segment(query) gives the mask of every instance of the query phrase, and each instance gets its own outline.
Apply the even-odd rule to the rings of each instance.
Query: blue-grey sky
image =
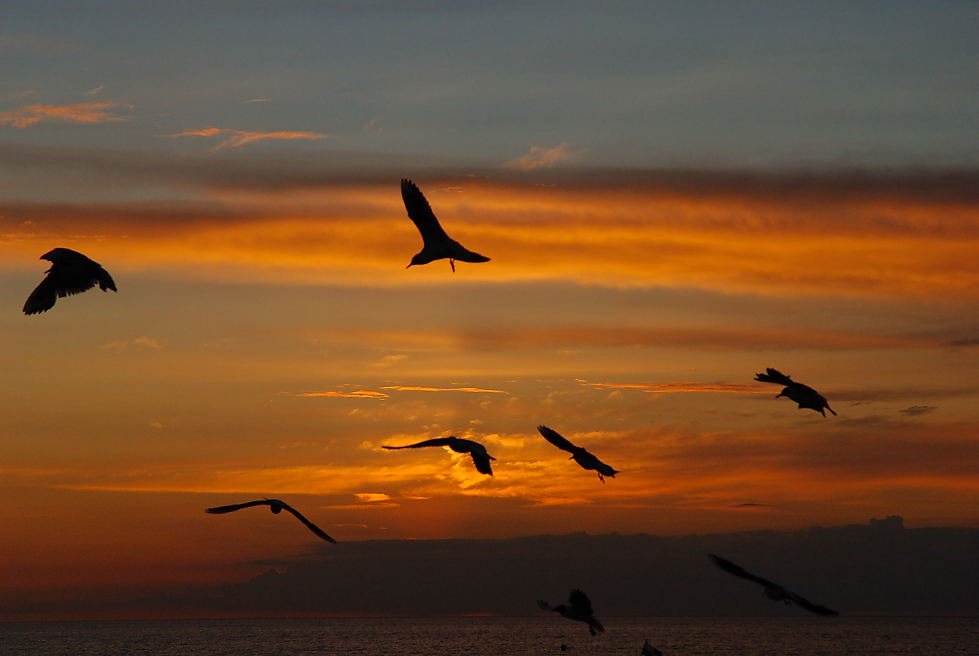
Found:
[[[97,101],[121,104],[110,111],[126,123],[112,127],[65,125],[44,135],[5,129],[5,141],[122,148],[199,151],[214,144],[201,138],[164,139],[160,135],[210,127],[248,131],[310,131],[331,136],[327,142],[290,143],[290,148],[332,152],[398,153],[442,160],[498,164],[526,154],[530,147],[567,144],[566,154],[589,166],[828,164],[974,164],[977,158],[976,5],[971,2],[612,2],[401,3],[385,2],[41,2],[9,4],[2,12],[0,112],[31,103],[62,105]]]

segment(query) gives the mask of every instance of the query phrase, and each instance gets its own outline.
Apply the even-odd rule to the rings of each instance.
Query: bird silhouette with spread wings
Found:
[[[423,239],[423,249],[413,256],[408,266],[427,264],[435,260],[448,258],[454,273],[456,260],[475,263],[489,261],[490,258],[468,250],[446,234],[421,191],[411,180],[402,179],[401,184],[402,197],[409,217],[418,229]]]
[[[606,476],[614,478],[618,471],[602,461],[582,447],[577,446],[549,427],[540,425],[537,429],[546,440],[555,446],[572,454],[570,459],[574,460],[583,468],[587,470],[595,470],[603,484]]]
[[[310,521],[298,511],[283,501],[276,499],[262,499],[253,501],[211,508],[207,508],[205,512],[212,514],[222,514],[260,505],[268,505],[273,514],[279,514],[282,510],[286,510],[293,515],[311,531],[320,538],[331,543],[336,543],[336,540],[331,537]]]
[[[721,569],[730,574],[753,582],[762,585],[765,596],[774,601],[782,601],[788,605],[794,604],[812,613],[823,616],[838,616],[838,612],[829,608],[811,602],[783,586],[751,573],[731,561],[714,554],[708,554],[710,559]]]
[[[114,281],[106,270],[98,263],[78,252],[67,248],[56,248],[39,257],[53,264],[46,272],[46,277],[37,285],[26,301],[22,311],[27,315],[37,314],[49,310],[54,306],[57,299],[87,291],[97,284],[104,291],[110,290],[117,291]]]
[[[590,634],[594,636],[604,631],[602,624],[595,618],[590,600],[582,590],[576,588],[569,593],[569,604],[560,604],[553,607],[543,600],[537,600],[537,606],[543,610],[555,612],[568,619],[584,622],[588,625]]]
[[[391,450],[413,448],[420,448],[434,446],[445,446],[457,453],[463,454],[467,453],[471,456],[474,466],[480,473],[492,476],[493,474],[490,461],[496,459],[489,455],[485,446],[475,441],[450,436],[448,437],[431,439],[405,446],[382,446],[382,448]]]
[[[830,408],[826,399],[814,389],[806,385],[792,381],[790,377],[773,368],[767,368],[765,373],[758,373],[755,377],[755,381],[785,385],[776,398],[784,396],[796,402],[800,409],[807,408],[819,412],[825,417],[825,410],[829,410],[835,417],[835,412]]]

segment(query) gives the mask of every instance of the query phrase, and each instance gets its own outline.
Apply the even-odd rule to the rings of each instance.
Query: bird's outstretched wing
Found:
[[[792,385],[793,383],[790,377],[772,368],[767,368],[765,374],[759,373],[755,375],[755,380],[761,382],[773,383],[785,385]]]
[[[428,202],[418,187],[410,180],[402,178],[401,185],[402,196],[409,217],[419,230],[426,246],[432,243],[436,243],[449,239],[432,210]]]
[[[656,648],[646,639],[643,646],[641,651],[640,656],[662,656],[662,652]]]
[[[320,538],[328,542],[336,544],[336,540],[327,534],[301,514],[301,513],[287,504],[281,501],[279,502],[284,509],[291,513],[311,531]]]
[[[23,308],[24,314],[31,315],[47,311],[55,305],[56,300],[59,295],[63,296],[65,294],[59,294],[59,288],[57,280],[49,273],[37,286],[28,297]]]
[[[260,505],[271,505],[271,501],[267,499],[253,501],[210,508],[206,508],[205,512],[212,514],[222,514]]]
[[[434,438],[410,445],[398,446],[382,446],[382,448],[392,450],[396,449],[415,448],[434,446],[448,446],[450,443],[450,438]]]
[[[493,474],[490,460],[495,459],[487,454],[479,453],[472,451],[470,453],[476,470],[481,473],[492,476]]]
[[[817,604],[811,602],[797,594],[791,591],[785,590],[789,598],[793,603],[806,610],[815,614],[823,616],[839,616],[838,612],[827,607]]]
[[[570,592],[569,599],[570,605],[577,611],[586,616],[594,614],[590,600],[582,590],[578,589],[575,589]]]
[[[709,554],[709,558],[721,569],[733,575],[762,585],[766,587],[781,587],[776,584],[768,580],[753,574],[747,571],[733,562],[714,554]]]
[[[207,513],[216,514],[222,514],[260,505],[267,505],[271,507],[274,512],[278,512],[275,508],[285,509],[293,515],[311,531],[316,535],[322,539],[335,544],[336,540],[331,537],[310,521],[299,512],[281,500],[275,499],[262,499],[253,501],[205,509]]]
[[[557,432],[544,425],[539,425],[538,430],[543,437],[549,442],[558,448],[572,453],[576,450],[576,446]]]

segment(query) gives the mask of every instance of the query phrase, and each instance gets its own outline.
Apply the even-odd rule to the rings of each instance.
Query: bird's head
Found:
[[[423,265],[428,263],[432,261],[432,258],[426,256],[421,252],[412,257],[411,262],[405,267],[408,268],[415,265]]]
[[[60,248],[55,248],[42,255],[39,259],[46,260],[55,263],[69,259],[70,259],[80,254],[70,249],[59,247]]]

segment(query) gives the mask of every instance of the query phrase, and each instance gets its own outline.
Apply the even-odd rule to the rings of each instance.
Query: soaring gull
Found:
[[[446,234],[421,191],[413,182],[407,179],[402,179],[401,184],[402,197],[409,217],[417,227],[423,239],[423,249],[412,258],[408,266],[427,264],[435,260],[448,258],[453,272],[455,271],[454,260],[477,263],[488,261],[490,258],[468,250]]]
[[[569,599],[569,604],[561,604],[553,607],[543,600],[538,600],[536,605],[543,610],[553,611],[568,619],[587,623],[591,636],[604,631],[604,627],[594,616],[590,600],[582,590],[575,589],[570,592]]]
[[[618,471],[600,460],[584,448],[575,445],[558,433],[546,426],[540,425],[538,429],[541,435],[549,442],[555,446],[572,454],[570,459],[575,460],[582,468],[596,471],[601,481],[605,482],[605,475],[614,478]]]
[[[207,513],[216,514],[222,514],[260,505],[268,505],[273,514],[278,514],[284,509],[291,513],[311,531],[320,538],[331,543],[337,543],[335,540],[306,518],[299,512],[281,500],[275,499],[263,499],[238,504],[209,508],[205,509]]]
[[[782,601],[788,605],[795,604],[808,611],[821,616],[837,616],[838,612],[824,606],[815,604],[786,588],[778,584],[748,572],[738,565],[717,555],[709,554],[709,558],[721,569],[733,575],[759,584],[763,586],[765,596],[775,601]]]
[[[47,311],[54,306],[57,298],[81,293],[98,284],[103,291],[110,289],[117,292],[115,284],[109,273],[96,262],[76,251],[65,248],[55,248],[38,258],[52,262],[52,266],[46,271],[47,275],[29,296],[23,308],[24,314],[31,315]]]
[[[481,473],[493,476],[490,461],[496,459],[489,455],[484,445],[470,440],[450,436],[443,438],[436,438],[405,446],[382,446],[382,448],[390,450],[412,448],[419,448],[433,446],[445,446],[457,453],[469,453],[477,470]]]
[[[792,381],[790,377],[772,368],[767,368],[765,374],[759,373],[755,376],[755,381],[785,385],[776,398],[784,396],[789,398],[797,403],[799,408],[809,408],[821,413],[825,417],[824,409],[829,410],[835,417],[836,413],[829,406],[827,400],[814,389],[806,385]]]

